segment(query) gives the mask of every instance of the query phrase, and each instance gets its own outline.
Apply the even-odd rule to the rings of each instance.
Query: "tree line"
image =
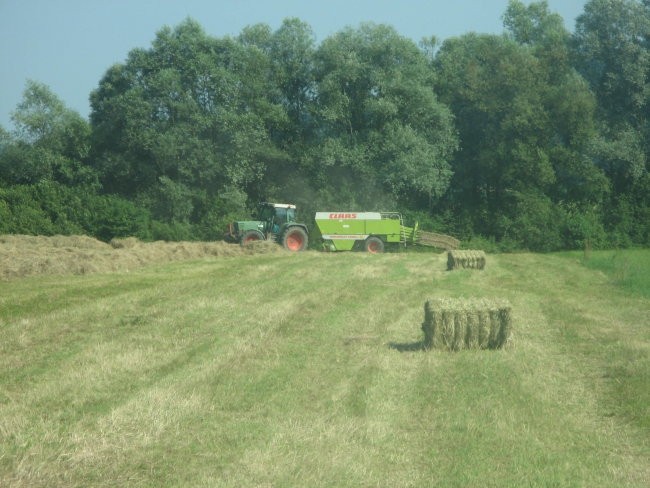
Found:
[[[650,245],[650,88],[650,0],[589,0],[570,33],[559,15],[550,11],[546,0],[528,4],[511,0],[503,16],[504,31],[501,35],[470,33],[439,42],[433,36],[417,44],[386,25],[367,24],[343,29],[317,44],[310,26],[297,18],[286,19],[276,31],[263,23],[247,27],[236,37],[212,37],[193,19],[160,30],[148,49],[133,49],[124,62],[109,67],[90,96],[90,120],[67,108],[47,86],[30,80],[12,117],[12,131],[0,127],[0,233],[55,234],[85,233],[105,240],[131,235],[146,239],[219,239],[227,222],[248,216],[257,201],[295,202],[308,224],[316,210],[398,210],[428,228],[503,249],[557,250],[566,248]]]

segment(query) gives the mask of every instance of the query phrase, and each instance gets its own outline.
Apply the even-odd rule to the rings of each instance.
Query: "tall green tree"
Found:
[[[299,143],[301,135],[309,126],[309,106],[315,95],[314,65],[315,39],[311,27],[297,18],[286,18],[274,33],[267,24],[258,24],[244,28],[238,39],[244,46],[253,46],[263,52],[268,60],[268,99],[284,107],[290,123],[277,135],[285,138],[277,140],[281,144]]]
[[[348,28],[325,40],[317,50],[315,65],[318,96],[314,110],[318,137],[312,153],[311,172],[316,179],[334,187],[343,179],[352,184],[348,190],[369,196],[366,205],[378,205],[377,195],[383,193],[402,204],[429,207],[447,190],[451,175],[449,161],[458,143],[450,111],[436,99],[426,55],[411,41],[399,35],[393,28],[384,25],[364,24],[357,29]]]
[[[0,153],[0,180],[4,180],[7,184],[32,184],[41,181],[54,181],[68,185],[91,184],[95,181],[95,175],[86,164],[90,146],[90,125],[78,113],[67,108],[63,102],[44,84],[33,81],[28,81],[21,101],[12,115],[14,127],[13,133],[5,132],[3,147]]]
[[[273,151],[268,130],[287,119],[283,108],[268,99],[268,59],[260,49],[229,38],[216,39],[207,35],[195,21],[188,19],[174,29],[166,28],[159,31],[150,49],[138,49],[131,51],[126,62],[110,68],[91,97],[95,158],[107,189],[142,201],[158,218],[169,221],[198,222],[218,204],[219,194],[232,188],[245,189],[264,175],[266,154]],[[180,194],[188,200],[183,206],[170,205]]]
[[[310,200],[311,189],[302,164],[303,156],[312,142],[315,127],[312,115],[312,107],[316,93],[314,69],[315,38],[310,26],[296,18],[289,18],[284,20],[281,26],[274,32],[267,24],[258,24],[246,27],[238,37],[239,42],[246,46],[257,48],[266,56],[268,81],[266,95],[270,101],[283,110],[283,118],[276,118],[273,125],[267,127],[273,150],[267,150],[265,157],[265,175],[257,184],[247,190],[252,200],[275,199],[296,201],[302,203]]]
[[[97,175],[88,164],[90,141],[90,125],[79,114],[65,107],[63,103],[48,87],[41,83],[29,81],[21,101],[12,115],[14,132],[0,131],[0,233],[53,234],[86,234],[107,240],[117,236],[136,235],[140,237],[148,237],[149,215],[132,203],[111,195],[100,195]]]
[[[585,6],[584,13],[578,17],[574,37],[574,46],[577,67],[595,92],[601,109],[609,124],[619,125],[630,124],[636,127],[645,118],[644,111],[647,104],[650,57],[648,50],[648,37],[650,33],[650,9],[637,0],[590,0]]]
[[[647,239],[639,241],[637,236],[650,234],[650,225],[647,219],[647,198],[642,197],[646,188],[650,154],[650,83],[650,3],[636,0],[590,0],[585,6],[584,12],[577,20],[573,43],[574,56],[577,68],[589,83],[597,98],[600,135],[594,146],[594,160],[605,172],[612,184],[613,190],[609,204],[608,227],[612,233],[624,236],[636,235],[635,241],[647,244]],[[646,229],[640,233],[632,229]],[[625,238],[620,238],[621,242],[625,243]]]
[[[552,143],[547,144],[549,155],[555,174],[555,181],[548,193],[553,203],[564,216],[565,223],[564,237],[567,245],[580,245],[585,239],[594,240],[591,234],[603,233],[601,223],[605,200],[610,190],[609,182],[601,168],[594,164],[593,157],[598,140],[598,126],[596,116],[597,102],[584,78],[574,69],[571,56],[571,36],[560,15],[551,12],[546,1],[534,2],[526,6],[520,0],[511,0],[504,16],[504,23],[507,35],[529,50],[538,61],[547,78],[543,94],[545,106],[549,113],[549,120],[554,128]],[[584,231],[576,236],[574,220],[581,222],[591,221],[591,227],[579,226]]]
[[[650,32],[650,9],[636,0],[591,0],[586,4],[584,13],[577,19],[574,40],[574,52],[578,69],[589,83],[597,98],[601,128],[601,139],[597,146],[598,152],[597,159],[612,181],[617,193],[626,192],[647,170],[647,158],[650,147],[646,142],[648,123],[648,109],[650,62],[648,39]]]
[[[315,38],[310,26],[296,18],[285,19],[278,31],[274,32],[270,40],[268,54],[271,61],[273,82],[278,88],[280,96],[279,102],[285,107],[291,123],[285,144],[299,144],[311,128],[310,111],[310,106],[315,97],[314,61],[315,49]]]
[[[598,205],[607,189],[606,180],[583,154],[594,136],[594,101],[586,84],[569,66],[566,54],[568,37],[555,16],[548,13],[545,3],[526,8],[519,2],[511,2],[504,21],[510,30],[503,36],[470,34],[446,41],[436,56],[437,85],[442,101],[448,103],[455,114],[460,133],[461,148],[454,161],[454,178],[448,202],[459,217],[459,231],[466,234],[476,233],[514,241],[516,245],[542,250],[562,247],[561,210],[556,204],[569,200],[581,208]]]
[[[510,0],[503,19],[507,34],[521,45],[530,47],[536,58],[542,62],[552,82],[559,81],[572,69],[570,62],[570,44],[571,36],[569,31],[565,28],[563,19],[559,14],[551,12],[547,0],[533,2],[528,5],[519,0]]]

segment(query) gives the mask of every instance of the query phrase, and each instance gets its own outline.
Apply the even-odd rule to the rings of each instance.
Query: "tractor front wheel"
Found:
[[[254,230],[250,230],[243,233],[240,239],[240,244],[243,246],[256,241],[263,240],[264,236],[259,232]]]
[[[299,227],[290,227],[284,234],[282,240],[282,244],[284,248],[290,251],[294,252],[303,251],[307,246],[308,242],[308,238],[307,234],[303,228]]]
[[[377,237],[372,236],[367,238],[365,242],[364,248],[366,252],[374,254],[381,253],[384,251],[384,243],[381,239]]]

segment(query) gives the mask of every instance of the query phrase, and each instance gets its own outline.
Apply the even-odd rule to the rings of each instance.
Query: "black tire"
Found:
[[[287,250],[294,252],[298,252],[302,251],[306,249],[308,244],[308,236],[305,230],[302,227],[294,226],[288,228],[285,232],[282,237],[282,246]]]
[[[250,230],[245,232],[244,232],[240,238],[240,245],[244,246],[250,243],[255,241],[264,240],[264,236],[258,231],[254,230]]]
[[[385,248],[384,242],[380,238],[373,236],[366,238],[364,245],[364,250],[372,254],[383,253]]]

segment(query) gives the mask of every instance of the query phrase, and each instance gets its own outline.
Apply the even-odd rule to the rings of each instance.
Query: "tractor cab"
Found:
[[[265,232],[278,235],[282,226],[291,222],[295,222],[296,206],[291,204],[269,203],[265,202],[258,205],[258,218],[265,223]]]

